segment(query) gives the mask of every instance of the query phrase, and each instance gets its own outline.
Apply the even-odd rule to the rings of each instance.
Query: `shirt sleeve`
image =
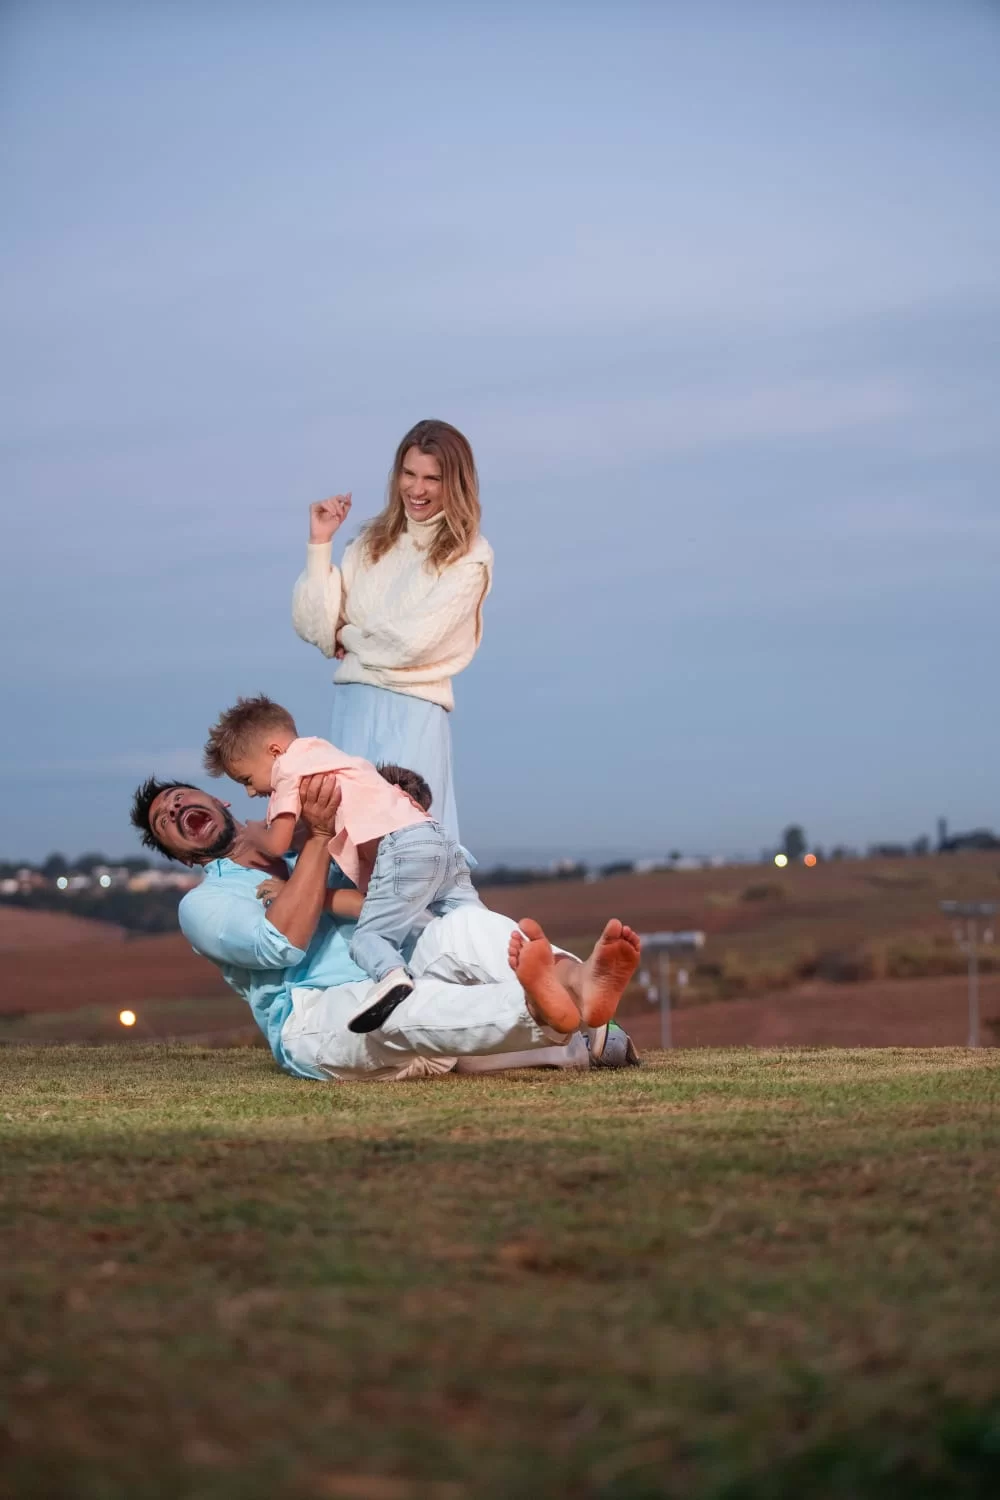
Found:
[[[460,665],[451,667],[454,672],[469,664],[480,642],[482,631],[482,606],[490,587],[490,568],[481,561],[461,561],[445,568],[429,598],[423,601],[419,610],[408,616],[386,616],[364,631],[348,622],[341,627],[341,641],[367,667],[389,669],[405,669],[412,672],[414,682],[420,681],[420,668],[428,668],[432,678],[439,676],[442,657],[460,660]],[[474,634],[468,631],[470,615],[474,620]]]
[[[267,820],[269,825],[277,815],[292,814],[297,819],[300,813],[301,803],[299,788],[300,777],[298,773],[291,771],[287,772],[279,772],[268,803]]]
[[[251,889],[231,890],[198,888],[189,895],[199,897],[195,902],[186,897],[181,901],[178,913],[182,932],[195,951],[218,964],[239,966],[248,969],[283,969],[301,963],[306,951],[292,944],[268,919],[264,908]]]
[[[292,619],[295,632],[305,641],[318,647],[327,658],[335,656],[337,630],[341,615],[343,584],[341,572],[331,561],[332,543],[308,544],[306,568],[297,581],[293,592]]]

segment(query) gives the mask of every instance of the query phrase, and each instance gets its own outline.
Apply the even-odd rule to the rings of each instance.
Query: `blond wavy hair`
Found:
[[[387,486],[385,509],[363,529],[361,540],[366,559],[371,564],[378,562],[396,543],[406,527],[406,514],[400,492],[400,482],[405,455],[412,447],[436,458],[442,469],[443,520],[427,553],[427,562],[439,572],[466,555],[479,535],[481,512],[477,471],[471,446],[462,433],[445,421],[427,419],[419,422],[405,435],[398,446]]]

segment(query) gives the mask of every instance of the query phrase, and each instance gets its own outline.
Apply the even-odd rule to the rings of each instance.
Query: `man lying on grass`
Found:
[[[250,846],[225,804],[189,784],[146,781],[135,793],[131,816],[146,845],[172,859],[204,869],[205,879],[179,903],[180,926],[194,950],[217,964],[232,987],[246,999],[280,1066],[300,1077],[395,1080],[449,1071],[462,1059],[464,1072],[525,1065],[620,1066],[637,1060],[629,1038],[612,1022],[619,1000],[639,961],[639,939],[617,919],[609,922],[587,962],[553,951],[540,927],[528,919],[517,925],[475,904],[430,920],[408,956],[415,987],[378,1032],[356,1034],[347,1029],[372,983],[350,958],[349,945],[361,900],[331,861],[329,849],[339,796],[334,775],[311,776],[301,784],[301,815],[309,833],[288,879],[280,885],[267,908],[256,898],[259,884],[287,869]]]

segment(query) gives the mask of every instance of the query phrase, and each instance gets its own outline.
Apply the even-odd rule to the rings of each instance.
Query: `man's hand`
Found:
[[[270,905],[283,888],[286,882],[276,878],[272,878],[262,881],[258,886],[256,892],[257,899],[261,901],[267,909]]]
[[[311,836],[328,840],[334,837],[336,815],[340,805],[341,793],[335,772],[313,774],[302,779],[299,786],[301,817],[308,827]]]
[[[349,492],[310,505],[310,544],[321,544],[329,542],[346,519],[352,504],[351,493]]]

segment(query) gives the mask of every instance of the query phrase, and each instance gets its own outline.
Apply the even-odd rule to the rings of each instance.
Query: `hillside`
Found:
[[[688,965],[692,981],[688,998],[705,1000],[772,991],[807,979],[918,978],[965,971],[965,960],[955,946],[952,921],[938,910],[941,900],[1000,900],[1000,856],[976,853],[908,859],[829,862],[810,870],[800,866],[781,871],[769,866],[732,866],[709,870],[622,875],[595,882],[552,882],[522,887],[498,887],[482,892],[487,903],[513,917],[532,914],[569,947],[583,952],[608,915],[618,915],[642,931],[701,929],[708,939],[704,951]],[[984,968],[1000,967],[1000,947],[984,952]]]
[[[109,923],[98,922],[67,914],[28,910],[15,906],[0,904],[0,954],[19,952],[48,953],[55,949],[77,948],[98,946],[106,949],[121,944],[124,938],[124,930]]]
[[[960,1045],[966,1040],[964,957],[955,945],[951,922],[937,909],[944,899],[994,899],[1000,895],[1000,858],[986,853],[903,860],[865,860],[778,871],[772,867],[734,866],[712,870],[622,875],[599,881],[549,882],[484,889],[487,904],[512,916],[534,915],[564,945],[583,954],[609,915],[619,915],[642,931],[702,929],[708,937],[704,950],[685,963],[691,982],[676,995],[675,1045]],[[116,1015],[127,1006],[141,1015],[132,1040],[171,1036],[244,1039],[248,1012],[213,967],[193,954],[180,934],[129,937],[110,925],[0,906],[0,949],[4,953],[0,1040],[125,1040]],[[1000,1023],[1000,950],[992,946],[983,952],[983,1041],[997,1040]],[[621,1014],[635,1020],[639,1040],[652,1044],[660,1036],[644,995],[637,985],[626,997]]]

